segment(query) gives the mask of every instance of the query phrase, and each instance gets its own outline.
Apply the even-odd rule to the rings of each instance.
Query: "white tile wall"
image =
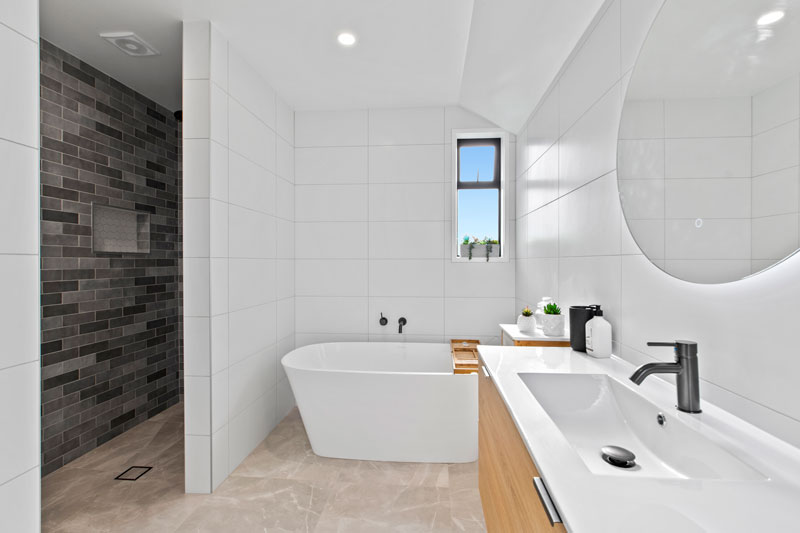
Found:
[[[40,358],[39,342],[40,330],[38,302],[39,298],[39,209],[38,188],[39,109],[38,94],[39,55],[38,2],[19,3],[8,0],[0,0],[0,65],[6,74],[0,92],[0,157],[4,168],[0,188],[0,220],[7,229],[13,226],[14,231],[4,231],[0,237],[0,279],[2,279],[3,308],[0,331],[5,343],[0,360],[0,418],[6,425],[0,444],[0,530],[27,533],[39,532],[40,526]]]
[[[483,336],[487,342],[497,339],[497,323],[514,319],[514,262],[456,264],[451,262],[449,241],[451,230],[451,129],[488,128],[497,127],[457,106],[404,109],[372,109],[365,111],[305,111],[296,113],[295,218],[296,345],[339,340],[354,340],[443,342],[449,334],[447,327],[448,301],[468,302],[467,311],[457,303],[450,305],[451,313],[477,313],[485,299],[492,314],[472,316],[467,323],[452,319],[452,331],[462,335]],[[509,220],[513,220],[513,177],[509,175]],[[397,320],[402,315],[409,320],[402,336],[397,334]],[[377,323],[381,312],[391,320],[385,328]],[[514,142],[510,143],[509,159],[514,158]],[[513,248],[513,231],[509,231],[509,240]],[[553,127],[557,136],[557,116]]]
[[[190,123],[185,132],[185,177],[184,224],[185,341],[186,492],[212,492],[293,406],[285,375],[278,376],[278,359],[294,346],[294,112],[207,21],[185,23],[184,42],[184,78],[184,108]]]
[[[601,303],[607,310],[606,317],[612,322],[616,349],[621,356],[637,363],[664,359],[665,355],[645,346],[646,341],[673,338],[690,338],[699,341],[703,400],[712,401],[800,447],[800,405],[796,401],[794,377],[800,370],[800,360],[792,356],[796,341],[793,334],[800,283],[796,275],[800,256],[794,256],[758,276],[733,283],[710,285],[686,282],[665,273],[644,256],[632,240],[618,203],[614,202],[616,178],[601,182],[616,166],[617,132],[622,94],[602,96],[629,71],[662,0],[616,0],[608,10],[618,9],[620,24],[615,35],[613,19],[597,26],[562,77],[553,82],[563,102],[543,101],[518,136],[521,147],[526,137],[543,138],[548,135],[531,132],[552,131],[552,116],[560,116],[562,127],[558,143],[560,164],[547,173],[558,182],[558,193],[543,198],[531,193],[522,204],[528,212],[517,213],[517,234],[528,246],[518,246],[515,293],[517,305],[533,303],[546,294],[564,305]],[[661,153],[656,145],[626,145],[621,170],[635,170],[639,179],[663,178],[658,163],[638,166],[632,155],[655,152],[666,167],[666,178],[682,178],[669,186],[670,194],[703,193],[691,181],[697,178],[751,178],[750,136],[755,133],[752,164],[755,176],[797,166],[797,125],[786,122],[797,119],[800,94],[796,77],[770,90],[777,94],[753,99],[752,131],[745,131],[748,118],[722,105],[703,110],[693,103],[671,105],[666,126],[664,102],[640,102],[626,106],[619,137],[626,140],[663,139],[666,127],[674,134],[720,135],[707,118],[722,115],[740,129],[741,137],[674,141],[695,149],[695,156],[680,158],[669,145]],[[657,220],[629,220],[633,232],[663,237],[661,242],[653,238],[655,250],[673,247],[689,256],[669,260],[676,273],[726,271],[739,276],[764,265],[763,261],[749,260],[750,219],[706,219],[702,231],[712,237],[694,250],[679,238],[682,232],[698,232],[693,223],[683,228]],[[795,202],[776,198],[776,181],[793,182],[798,174],[789,170],[755,182],[750,200],[744,190],[730,193],[740,201],[710,215],[742,214],[750,201],[769,234],[797,237],[797,221],[789,211]],[[539,175],[532,166],[545,151],[540,147],[517,153],[519,190],[535,189],[532,178]],[[748,253],[746,258],[727,257],[722,251],[720,225],[741,225],[736,231]],[[746,333],[732,334],[731,325],[741,321],[741,311],[754,304],[770,312],[751,316]],[[754,252],[762,256],[782,254],[778,242],[752,238]],[[532,216],[546,202],[552,216],[538,220]],[[558,243],[552,243],[552,217],[558,215]],[[582,200],[579,193],[592,185],[598,188]],[[453,317],[446,305],[446,332]],[[533,141],[530,146],[553,143]],[[737,183],[727,182],[735,191]]]

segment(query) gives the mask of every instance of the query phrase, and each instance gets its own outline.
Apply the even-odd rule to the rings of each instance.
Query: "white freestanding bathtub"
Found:
[[[314,452],[320,456],[351,459],[386,461],[454,463],[475,461],[478,457],[478,378],[477,374],[453,375],[450,348],[447,344],[408,343],[346,342],[310,345],[299,348],[285,355],[282,360]]]

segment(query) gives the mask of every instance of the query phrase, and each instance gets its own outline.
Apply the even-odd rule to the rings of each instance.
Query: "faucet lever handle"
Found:
[[[656,347],[675,347],[677,343],[673,342],[647,342],[647,346]]]

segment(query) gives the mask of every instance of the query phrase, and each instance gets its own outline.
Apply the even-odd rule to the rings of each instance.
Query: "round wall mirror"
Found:
[[[800,221],[800,0],[667,0],[650,31],[634,69],[624,103],[618,143],[618,175],[621,203],[630,231],[643,253],[658,267],[677,278],[700,283],[722,283],[744,278],[778,263],[799,249]]]

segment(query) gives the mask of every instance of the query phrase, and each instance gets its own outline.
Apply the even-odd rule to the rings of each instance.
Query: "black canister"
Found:
[[[596,306],[570,306],[569,311],[570,337],[570,344],[572,349],[576,351],[586,352],[585,326],[587,322],[593,318]]]

